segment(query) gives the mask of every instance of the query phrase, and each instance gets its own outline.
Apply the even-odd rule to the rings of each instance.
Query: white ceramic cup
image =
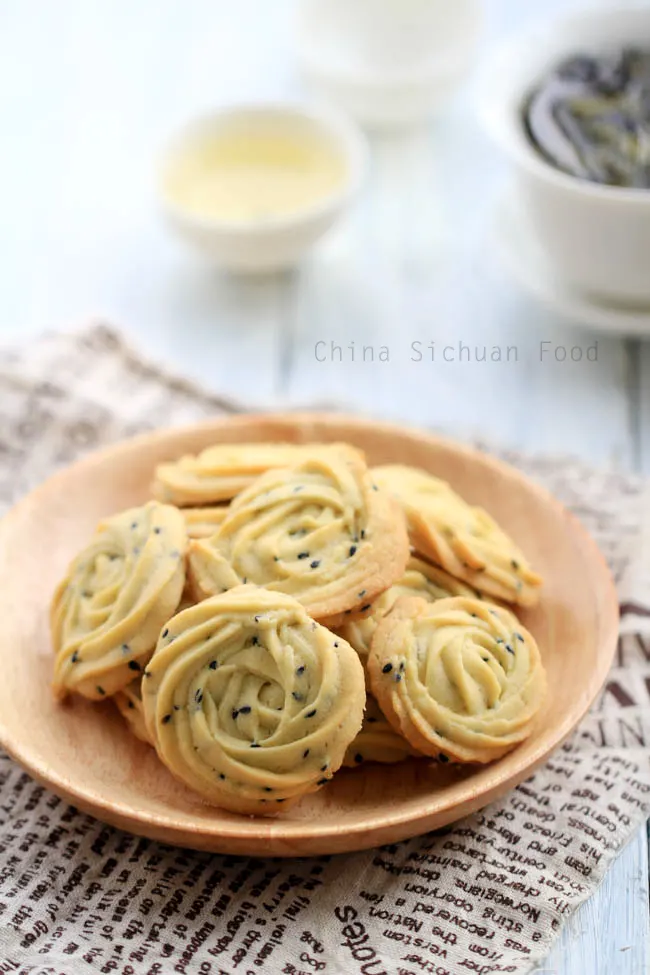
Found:
[[[535,235],[551,268],[571,287],[597,300],[613,303],[650,305],[650,190],[606,186],[568,175],[548,163],[528,139],[522,119],[526,97],[561,60],[573,54],[602,54],[619,52],[625,45],[650,49],[650,8],[627,8],[589,10],[539,26],[513,39],[492,59],[481,80],[482,114],[489,131],[514,167],[516,205],[520,206],[530,231]]]
[[[344,109],[369,128],[390,128],[419,123],[435,114],[456,90],[474,64],[482,20],[482,0],[320,0],[300,0],[295,32],[296,55],[304,78],[313,91]]]
[[[367,146],[361,133],[344,117],[324,107],[287,102],[228,106],[190,123],[173,140],[163,155],[160,176],[160,194],[163,211],[169,225],[179,236],[205,255],[211,262],[227,270],[244,273],[272,272],[288,268],[296,264],[348,208],[363,182],[367,167]],[[248,222],[231,222],[213,217],[204,217],[186,209],[170,198],[165,189],[168,174],[184,154],[199,150],[204,141],[218,133],[226,133],[241,126],[269,132],[316,135],[339,154],[344,164],[345,175],[342,184],[313,204],[301,209]]]

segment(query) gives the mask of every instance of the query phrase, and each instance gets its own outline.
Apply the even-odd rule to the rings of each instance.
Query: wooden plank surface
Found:
[[[537,970],[535,975],[645,975],[650,971],[650,931],[648,909],[647,843],[645,830],[640,830],[622,852],[607,874],[598,893],[570,918],[551,954]]]
[[[634,358],[635,367],[632,371],[631,391],[632,413],[632,420],[637,450],[636,459],[638,467],[645,474],[650,475],[650,342],[638,342],[630,342],[631,353]]]
[[[160,147],[177,123],[224,100],[295,92],[297,83],[288,55],[291,3],[282,1],[159,0],[154,9],[146,0],[5,0],[0,6],[0,123],[4,135],[0,187],[2,282],[0,293],[0,340],[25,336],[48,326],[67,327],[101,314],[125,328],[149,354],[227,394],[260,404],[332,401],[362,411],[537,451],[575,453],[591,463],[636,466],[650,472],[650,350],[644,345],[598,336],[598,362],[565,364],[538,360],[540,342],[569,346],[591,344],[595,337],[566,325],[519,293],[494,259],[494,215],[507,175],[476,122],[472,86],[447,116],[424,133],[375,141],[368,189],[350,217],[299,272],[257,280],[228,279],[194,261],[160,229],[152,180]],[[573,918],[543,971],[566,975],[636,975],[649,969],[647,840],[640,831],[609,873],[601,890]],[[564,0],[490,0],[486,38],[490,43],[534,16],[549,16],[572,5]],[[445,345],[518,347],[518,362],[444,362]],[[316,342],[340,344],[344,361],[316,361]],[[359,356],[364,345],[376,349],[376,362],[350,361],[350,342]],[[411,359],[411,342],[423,342],[423,360]],[[383,344],[392,351],[390,365],[377,361]],[[436,343],[437,361],[426,361],[428,343]]]

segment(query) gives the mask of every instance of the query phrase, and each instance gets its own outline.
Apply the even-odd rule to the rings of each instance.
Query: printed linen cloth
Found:
[[[354,855],[283,861],[216,855],[175,849],[110,828],[75,810],[33,781],[4,754],[0,759],[0,971],[47,975],[113,972],[128,975],[181,972],[229,975],[260,972],[293,975],[451,975],[531,972],[548,952],[565,919],[596,889],[613,858],[648,812],[650,791],[650,573],[642,555],[650,550],[645,511],[650,511],[647,487],[636,477],[591,471],[568,459],[538,459],[509,453],[503,456],[560,497],[583,521],[599,543],[617,578],[622,611],[621,636],[614,668],[602,696],[571,740],[540,770],[501,801],[439,833]],[[242,408],[144,362],[114,331],[99,325],[77,335],[49,335],[24,347],[0,352],[0,511],[54,471],[91,449],[153,427],[187,422]]]

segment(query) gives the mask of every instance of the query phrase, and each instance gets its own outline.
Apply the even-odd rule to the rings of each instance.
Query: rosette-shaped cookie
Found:
[[[388,465],[372,469],[372,473],[377,483],[396,497],[406,512],[411,543],[419,553],[439,565],[453,576],[466,582],[481,593],[524,606],[536,604],[542,580],[532,569],[517,546],[482,508],[469,506],[447,483],[421,470],[401,465]]]
[[[286,467],[296,462],[314,448],[305,445],[262,443],[244,444],[220,444],[209,447],[196,456],[187,454],[176,461],[158,464],[151,490],[154,497],[161,501],[181,506],[206,505],[229,501],[260,475],[273,468]]]
[[[141,678],[137,678],[125,688],[117,692],[113,698],[115,704],[136,737],[147,744],[152,744],[145,723],[142,696]]]
[[[443,598],[462,595],[476,597],[476,592],[438,567],[412,556],[409,560],[403,576],[376,599],[373,604],[372,609],[366,617],[343,624],[337,631],[358,653],[365,667],[372,638],[380,621],[390,610],[398,599],[409,596],[418,596],[430,602]]]
[[[195,508],[183,508],[182,513],[184,517],[188,537],[192,539],[208,538],[212,536],[225,519],[228,509],[226,505],[210,506]]]
[[[181,513],[174,507],[151,502],[142,507],[126,510],[100,524],[91,542],[73,561],[54,595],[51,607],[51,628],[55,659],[53,690],[58,697],[75,692],[91,699],[101,699],[127,686],[142,669],[153,651],[162,625],[177,611],[185,581],[184,551],[187,543],[185,524]]]
[[[466,597],[455,597],[430,603],[416,597],[399,600],[389,614],[381,621],[374,636],[368,666],[372,690],[389,721],[418,751],[445,761],[486,763],[500,757],[527,737],[546,693],[546,680],[536,641],[508,610]]]
[[[406,739],[396,731],[387,720],[373,696],[368,694],[362,728],[346,752],[343,765],[347,767],[356,767],[367,760],[385,764],[394,764],[412,756],[419,755]]]
[[[188,569],[193,595],[200,600],[247,582],[292,595],[303,604],[310,616],[330,624],[369,612],[373,599],[402,575],[408,558],[408,540],[403,514],[391,497],[375,487],[360,453],[350,447],[339,445],[317,448],[311,456],[293,467],[268,471],[234,499],[220,528],[211,539],[191,542]]]
[[[347,747],[361,727],[365,697],[363,672],[356,653],[343,640],[309,618],[302,606],[289,596],[252,586],[241,586],[177,614],[166,626],[143,677],[142,686],[146,727],[164,764],[178,778],[210,802],[236,812],[272,815],[297,798],[324,785],[341,765]]]

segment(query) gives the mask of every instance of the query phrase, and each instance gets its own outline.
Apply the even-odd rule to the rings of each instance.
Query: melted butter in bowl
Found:
[[[210,133],[187,147],[167,173],[165,188],[168,198],[178,206],[199,217],[232,223],[244,223],[283,217],[314,206],[344,187],[348,177],[348,169],[344,155],[320,134],[312,131],[273,131],[273,127],[253,122],[247,125],[230,127],[223,131]]]
[[[289,103],[228,107],[189,125],[174,141],[163,158],[160,193],[167,222],[176,233],[223,268],[240,272],[274,271],[295,265],[344,213],[361,187],[367,166],[366,142],[354,124],[331,110]]]

